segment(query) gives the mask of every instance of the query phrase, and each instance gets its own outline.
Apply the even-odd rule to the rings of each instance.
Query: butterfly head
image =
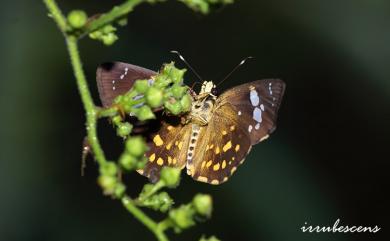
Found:
[[[208,94],[215,95],[212,93],[216,93],[216,85],[211,81],[204,81],[202,84],[201,90],[199,94],[200,95],[204,94]]]

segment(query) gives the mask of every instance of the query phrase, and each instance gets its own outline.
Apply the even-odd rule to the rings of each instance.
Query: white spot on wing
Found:
[[[259,103],[259,97],[257,91],[255,89],[251,89],[253,90],[250,90],[250,99],[252,106],[257,106]]]
[[[255,125],[255,129],[258,130],[260,127],[260,123],[258,123]]]
[[[268,87],[270,95],[272,95],[273,94],[272,89],[272,82],[271,84],[270,82]]]
[[[238,111],[238,115],[240,116],[242,114],[241,111]]]
[[[261,121],[262,123],[262,110],[261,112],[260,108],[256,107],[253,112],[253,119],[256,121],[260,123]]]
[[[264,110],[265,109],[263,104],[262,105],[261,103],[260,108],[263,112]]]
[[[248,132],[251,132],[253,128],[252,125],[249,125],[248,128]]]

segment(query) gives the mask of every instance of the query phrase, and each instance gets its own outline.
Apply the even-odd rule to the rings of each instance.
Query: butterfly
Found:
[[[227,90],[220,95],[215,94],[216,86],[212,81],[204,81],[198,94],[191,92],[193,100],[191,110],[181,117],[171,116],[162,113],[155,122],[150,123],[151,127],[143,134],[147,140],[149,148],[146,154],[148,161],[145,167],[137,171],[154,182],[158,181],[161,168],[167,166],[187,169],[187,173],[194,179],[198,181],[216,185],[226,182],[231,175],[236,171],[238,166],[243,163],[252,146],[268,138],[275,129],[277,116],[285,89],[285,83],[278,79],[263,79],[239,85]],[[103,106],[107,107],[111,105],[115,97],[129,91],[136,79],[149,79],[158,73],[141,67],[121,62],[113,62],[100,65],[97,70],[97,82],[99,93]]]

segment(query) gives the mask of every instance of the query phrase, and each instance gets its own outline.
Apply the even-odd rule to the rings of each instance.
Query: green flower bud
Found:
[[[186,93],[187,89],[187,88],[182,86],[176,85],[172,87],[171,90],[172,93],[175,98],[178,99],[182,98],[185,93]]]
[[[98,183],[102,188],[105,194],[112,194],[114,191],[117,181],[115,177],[111,176],[101,175],[98,179]]]
[[[192,103],[192,100],[189,94],[185,94],[187,95],[184,95],[182,99],[181,98],[180,103],[184,112],[190,111]]]
[[[154,210],[158,210],[162,212],[164,212],[168,211],[171,206],[173,205],[173,201],[170,197],[166,192],[162,192],[151,196],[145,200],[142,201],[142,206],[148,207],[153,209]]]
[[[145,157],[142,157],[141,160],[138,161],[136,167],[136,169],[143,169],[148,161],[149,160]]]
[[[208,238],[207,238],[204,236],[203,235],[199,241],[221,241],[219,239],[214,236],[212,236]]]
[[[167,187],[172,188],[176,187],[179,183],[180,182],[180,178],[181,170],[177,168],[167,167],[163,167],[160,173],[160,180],[164,182]]]
[[[137,158],[132,155],[128,154],[129,153],[125,153],[120,156],[119,161],[120,165],[126,170],[132,170],[136,168],[137,164]]]
[[[118,169],[115,163],[113,162],[108,162],[100,166],[100,171],[101,175],[114,176],[117,174]]]
[[[114,104],[118,104],[122,102],[125,102],[124,98],[126,97],[123,95],[118,95],[113,101]]]
[[[212,209],[212,199],[210,195],[202,194],[197,194],[194,198],[192,202],[195,208],[195,209],[200,215],[208,217],[211,215]]]
[[[146,100],[149,105],[153,108],[155,108],[161,106],[163,99],[163,92],[159,89],[154,87],[150,87],[147,91],[145,95]]]
[[[124,196],[126,190],[126,186],[125,185],[121,183],[117,183],[117,184],[114,189],[114,193],[115,197],[119,198],[123,197],[123,194]]]
[[[187,205],[183,205],[179,207],[179,208],[171,210],[169,213],[169,215],[170,219],[171,219],[176,227],[176,231],[180,231],[182,229],[188,228],[194,225],[195,223],[193,220],[193,210]]]
[[[141,107],[137,110],[136,116],[137,114],[138,119],[142,121],[150,119],[155,119],[155,115],[154,114],[150,108],[150,107],[145,105]]]
[[[126,122],[124,123],[122,123],[118,124],[117,131],[117,135],[121,137],[127,137],[131,132],[133,127],[130,123]]]
[[[164,88],[168,86],[168,85],[172,83],[171,78],[170,80],[169,76],[162,74],[158,75],[155,78],[154,86],[157,88]]]
[[[122,117],[118,115],[111,118],[111,119],[113,123],[114,124],[119,126],[121,124],[122,118]]]
[[[159,209],[161,212],[165,212],[169,210],[170,208],[174,203],[174,202],[170,196],[169,196],[167,192],[162,192],[157,195],[160,206]]]
[[[117,23],[119,26],[123,26],[122,27],[127,25],[128,23],[128,21],[126,17],[123,18],[118,20]]]
[[[149,89],[149,85],[147,80],[137,80],[134,85],[135,90],[138,92],[143,94],[144,93]]]
[[[182,111],[182,107],[180,103],[180,102],[177,101],[173,103],[165,102],[165,104],[164,105],[166,109],[167,109],[174,115],[178,115]]]
[[[99,30],[92,32],[89,34],[89,37],[92,39],[96,39],[94,40],[99,39],[102,37],[103,33]]]
[[[101,29],[102,33],[106,35],[112,33],[116,31],[116,29],[113,25],[109,24],[106,25]]]
[[[125,146],[126,144],[126,151],[131,155],[136,157],[140,157],[144,154],[147,149],[147,147],[142,137],[138,136],[134,137],[132,137],[127,140]]]
[[[101,39],[106,46],[109,46],[113,44],[118,38],[116,34],[114,33],[109,33],[107,34],[102,36]]]
[[[82,10],[73,10],[68,14],[67,19],[69,23],[72,28],[79,29],[83,27],[86,23],[88,18],[87,14]]]

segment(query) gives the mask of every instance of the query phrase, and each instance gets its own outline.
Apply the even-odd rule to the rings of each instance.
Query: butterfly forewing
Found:
[[[210,122],[206,127],[201,127],[200,136],[194,153],[194,157],[191,163],[187,163],[188,173],[196,180],[213,184],[219,184],[225,182],[236,170],[238,166],[242,163],[253,145],[268,137],[269,134],[274,131],[276,127],[275,123],[277,116],[277,112],[281,102],[285,86],[284,81],[271,79],[269,80],[260,80],[238,86],[227,91],[217,98]]]
[[[141,79],[147,79],[156,74],[156,72],[148,69],[133,65],[125,63],[119,62],[108,62],[100,65],[97,70],[96,76],[99,94],[101,100],[104,107],[110,106],[115,98],[119,95],[123,94],[130,90],[136,80]]]
[[[216,108],[215,112],[223,115],[221,107],[227,105],[235,111],[235,115],[239,118],[240,126],[241,128],[246,130],[250,137],[252,145],[257,143],[267,138],[269,134],[275,130],[276,126],[277,113],[281,103],[285,88],[285,84],[282,80],[274,79],[266,79],[252,82],[237,86],[223,93],[217,100]]]

